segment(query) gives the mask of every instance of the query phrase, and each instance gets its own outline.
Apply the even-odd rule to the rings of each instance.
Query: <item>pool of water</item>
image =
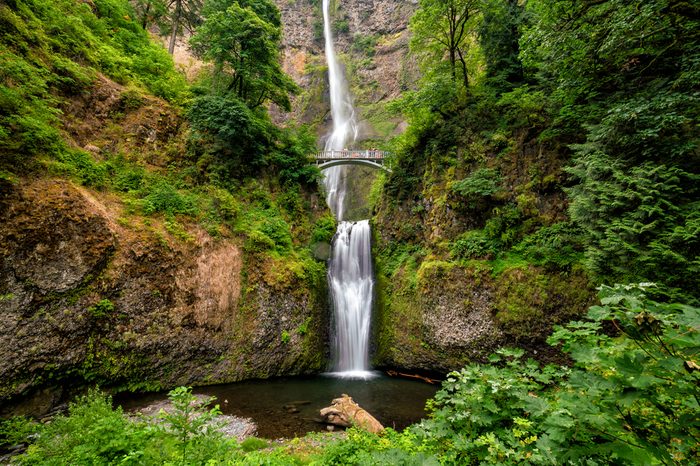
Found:
[[[258,380],[196,388],[193,393],[215,396],[224,414],[228,414],[252,418],[258,427],[258,436],[271,439],[276,438],[302,436],[308,432],[326,430],[326,426],[320,422],[319,409],[329,406],[332,400],[344,393],[350,395],[357,403],[380,421],[384,426],[401,429],[425,417],[424,407],[426,400],[434,396],[438,386],[415,380],[391,377],[377,373],[376,377],[361,379],[338,378],[331,375],[321,375],[310,377],[295,377]],[[114,400],[128,411],[168,397],[165,393],[135,396]]]

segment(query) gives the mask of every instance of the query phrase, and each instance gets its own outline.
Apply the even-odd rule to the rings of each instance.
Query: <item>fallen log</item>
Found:
[[[342,394],[341,397],[333,400],[331,406],[321,409],[320,413],[326,423],[346,427],[355,426],[372,433],[380,433],[385,429],[380,422],[365,410],[358,405],[351,397],[346,394]]]
[[[394,370],[386,370],[387,375],[394,377],[398,376],[406,378],[412,378],[419,379],[431,384],[435,384],[440,382],[440,380],[434,379],[419,375],[415,374],[411,374],[401,373]]]

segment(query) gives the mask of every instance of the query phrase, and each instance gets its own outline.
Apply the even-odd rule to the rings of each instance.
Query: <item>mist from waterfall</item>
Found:
[[[347,189],[346,169],[343,165],[324,170],[324,183],[327,194],[327,203],[339,222],[332,249],[328,275],[334,315],[333,356],[333,374],[343,377],[367,378],[373,374],[369,370],[369,338],[374,284],[371,253],[371,235],[369,221],[349,222],[344,221],[345,200]],[[333,127],[325,142],[325,150],[341,150],[355,143],[358,131],[355,112],[344,74],[335,54],[330,17],[329,0],[323,0],[325,48],[328,65],[331,111]]]

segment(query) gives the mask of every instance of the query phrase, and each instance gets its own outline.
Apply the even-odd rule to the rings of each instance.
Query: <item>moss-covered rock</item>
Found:
[[[88,190],[61,179],[24,180],[4,189],[0,201],[0,295],[0,374],[0,412],[48,409],[52,403],[32,404],[39,396],[57,401],[86,385],[95,383],[114,390],[145,390],[236,381],[249,378],[317,372],[325,368],[328,319],[324,263],[314,260],[307,248],[280,254],[275,251],[245,253],[241,247],[242,240],[235,236],[214,238],[196,224],[179,219],[187,239],[168,233],[166,222],[154,218],[124,222],[124,205],[111,195]],[[281,334],[288,333],[288,342],[281,342]]]

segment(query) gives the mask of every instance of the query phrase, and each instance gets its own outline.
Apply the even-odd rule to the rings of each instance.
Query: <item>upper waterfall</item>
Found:
[[[325,39],[325,51],[327,59],[332,123],[332,129],[327,138],[325,144],[325,150],[340,150],[345,148],[347,144],[355,143],[358,133],[358,129],[352,100],[342,68],[336,57],[330,19],[330,0],[323,0],[324,35]],[[338,220],[344,220],[345,199],[347,189],[346,182],[346,167],[338,166],[325,170],[324,184],[327,192],[326,202]]]
[[[342,68],[336,57],[330,19],[330,0],[323,0],[324,33],[325,41],[325,51],[327,60],[331,106],[330,104],[333,128],[326,141],[325,150],[341,150],[349,143],[354,143],[358,134],[358,129],[352,100]]]

